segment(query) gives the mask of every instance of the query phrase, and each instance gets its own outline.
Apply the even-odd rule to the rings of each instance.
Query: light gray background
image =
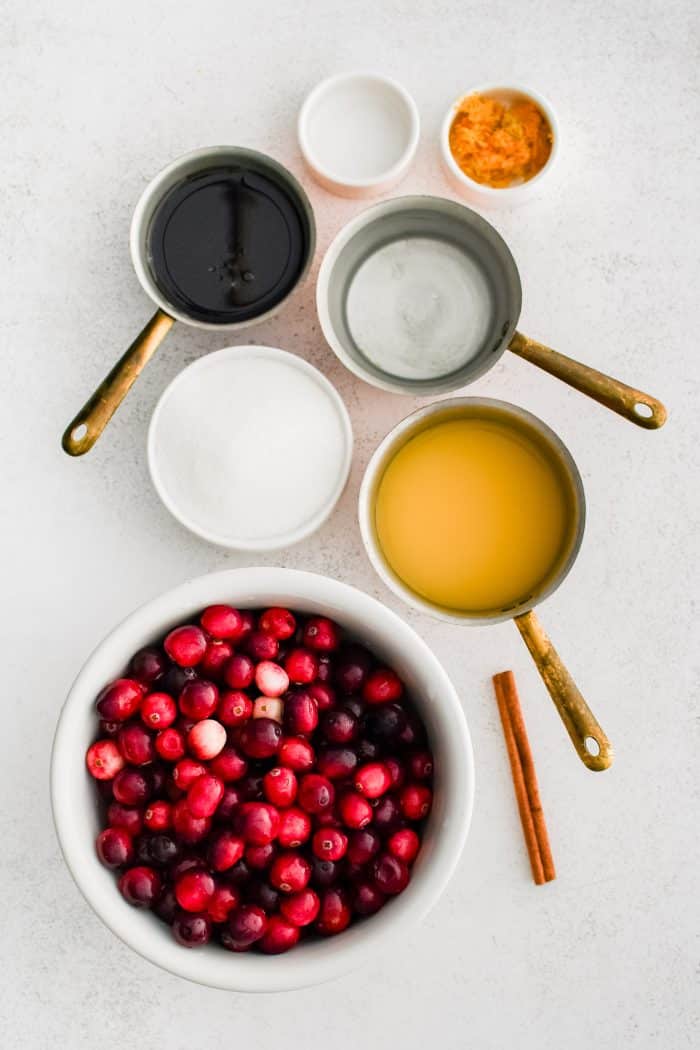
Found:
[[[697,239],[698,24],[692,1],[627,3],[381,2],[134,2],[15,0],[2,4],[2,338],[3,556],[2,847],[0,1041],[4,1048],[294,1047],[515,1048],[684,1048],[697,1039],[698,753],[693,717],[697,685],[698,434]],[[186,534],[161,507],[149,483],[145,459],[146,425],[158,395],[187,362],[222,345],[222,337],[177,327],[91,455],[73,462],[59,450],[65,424],[148,317],[151,309],[130,267],[126,242],[130,213],[146,181],[169,159],[198,145],[232,142],[270,151],[304,178],[317,212],[320,255],[337,229],[363,205],[331,198],[302,174],[294,122],[302,97],[320,77],[359,66],[398,76],[415,97],[424,123],[418,158],[401,191],[447,193],[435,139],[445,107],[456,95],[483,79],[526,80],[554,100],[564,132],[560,174],[543,199],[493,219],[513,248],[525,284],[522,330],[661,397],[671,408],[667,428],[651,434],[626,423],[512,356],[469,390],[522,403],[558,430],[580,465],[590,502],[588,528],[578,565],[541,615],[618,750],[613,770],[592,775],[579,763],[513,625],[460,630],[407,611],[383,589],[361,551],[354,512],[361,472],[377,440],[415,404],[374,390],[347,374],[325,346],[314,315],[313,280],[277,320],[252,331],[254,341],[282,346],[315,363],[339,386],[356,428],[356,452],[350,484],[322,532],[296,547],[262,559],[218,551]],[[356,584],[400,611],[431,644],[459,688],[475,741],[479,790],[471,834],[457,874],[433,915],[388,958],[367,958],[363,971],[323,987],[283,996],[241,996],[199,988],[157,971],[118,942],[86,907],[61,861],[50,820],[46,776],[54,722],[69,684],[93,645],[133,607],[193,574],[260,561],[316,570]],[[517,671],[560,878],[540,889],[530,879],[489,676],[508,666]]]

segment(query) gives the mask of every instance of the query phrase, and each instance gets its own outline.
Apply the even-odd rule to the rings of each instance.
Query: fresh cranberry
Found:
[[[154,692],[146,696],[141,703],[140,712],[141,719],[148,727],[161,730],[167,728],[173,724],[177,717],[178,710],[174,700],[170,695],[164,692]]]
[[[186,717],[196,721],[209,718],[216,709],[219,698],[219,691],[214,683],[204,680],[194,680],[187,683],[180,694],[178,704],[181,711]]]
[[[263,612],[259,618],[258,624],[260,629],[270,634],[275,638],[281,641],[289,638],[294,635],[296,628],[296,621],[294,615],[287,609],[280,607],[271,607]]]
[[[253,707],[253,718],[267,718],[281,724],[283,720],[284,710],[284,702],[279,698],[273,698],[265,696],[260,696],[255,701]]]
[[[333,885],[339,878],[341,871],[341,865],[335,862],[312,857],[312,870],[310,882],[318,888],[323,889]]]
[[[372,663],[372,659],[368,651],[358,644],[352,644],[343,647],[340,651],[335,670],[335,679],[341,691],[346,694],[350,695],[361,691]]]
[[[289,692],[285,698],[284,709],[284,723],[286,731],[293,735],[309,736],[317,726],[319,721],[318,710],[316,703],[306,690],[296,689]]]
[[[311,874],[311,866],[309,862],[302,854],[291,851],[287,851],[279,854],[274,860],[270,869],[269,880],[272,885],[284,893],[295,893],[305,888],[309,881]]]
[[[416,748],[425,743],[425,732],[422,724],[415,715],[408,713],[407,718],[406,725],[398,736],[396,741],[404,747]]]
[[[260,846],[250,845],[245,849],[245,856],[246,862],[251,869],[255,871],[261,871],[265,870],[269,867],[277,853],[276,847],[274,843],[270,843]]]
[[[312,840],[312,852],[319,858],[338,862],[345,854],[348,846],[348,837],[341,831],[335,828],[320,828],[314,834]]]
[[[289,678],[286,671],[278,664],[269,660],[263,660],[257,666],[255,672],[255,684],[262,694],[268,697],[281,697],[289,687]]]
[[[173,810],[173,827],[180,839],[186,843],[191,844],[201,841],[209,832],[211,825],[211,819],[206,817],[200,818],[194,817],[189,809],[187,799],[185,798],[174,803]]]
[[[396,740],[407,725],[407,717],[403,708],[396,704],[388,704],[369,711],[365,717],[363,726],[365,734],[371,739],[383,743],[389,743]]]
[[[245,644],[245,649],[247,653],[256,663],[260,661],[273,661],[277,658],[279,649],[279,642],[273,635],[265,631],[259,630],[253,630],[246,639]]]
[[[231,950],[244,950],[257,941],[263,936],[268,924],[265,912],[257,905],[243,904],[230,915],[227,925],[227,931],[230,937],[230,943],[223,942],[225,946]]]
[[[227,872],[227,880],[235,887],[242,890],[249,886],[251,882],[253,873],[243,857]]]
[[[312,616],[306,622],[303,632],[303,644],[311,649],[322,652],[329,652],[337,649],[340,643],[340,633],[336,623],[325,617]]]
[[[247,773],[248,763],[236,748],[232,746],[227,746],[210,761],[210,771],[226,783],[238,781]]]
[[[319,711],[325,711],[335,706],[336,698],[335,690],[330,686],[323,682],[316,681],[307,687],[308,693],[316,703],[317,707]]]
[[[333,935],[341,932],[349,925],[351,918],[351,909],[348,894],[344,889],[332,887],[323,891],[320,900],[320,908],[316,928],[322,935]]]
[[[214,639],[238,641],[244,632],[244,619],[239,611],[227,605],[213,605],[206,608],[200,616],[200,622],[205,631]]]
[[[341,828],[341,821],[334,807],[314,815],[314,823],[317,828]]]
[[[204,719],[196,724],[190,731],[187,738],[188,751],[196,758],[202,760],[210,760],[216,757],[225,747],[227,739],[226,730],[221,723],[213,719]]]
[[[279,748],[282,737],[282,731],[280,725],[271,719],[263,718],[249,720],[244,726],[241,732],[240,742],[242,750],[247,756],[257,759],[269,758],[276,754]]]
[[[96,841],[96,848],[99,859],[107,868],[118,868],[128,863],[134,858],[134,849],[131,835],[125,829],[117,827],[108,827],[99,834]]]
[[[103,781],[112,780],[125,767],[124,759],[115,742],[106,738],[91,745],[86,754],[86,764],[89,772],[95,779]]]
[[[129,665],[130,676],[147,687],[157,680],[168,668],[169,662],[160,648],[149,646],[138,651],[132,658]]]
[[[374,885],[367,882],[360,881],[354,884],[351,893],[353,910],[359,915],[364,916],[368,916],[374,914],[382,907],[386,900],[385,895],[378,889]]]
[[[212,840],[209,846],[208,858],[211,868],[217,872],[225,871],[233,867],[241,858],[244,852],[244,840],[228,830],[221,830]]]
[[[305,739],[298,737],[289,737],[283,739],[280,745],[278,755],[281,764],[297,772],[309,771],[313,766],[315,757],[312,745]]]
[[[206,773],[206,767],[200,762],[188,757],[184,757],[183,759],[177,762],[173,770],[172,776],[177,787],[184,791],[187,791],[196,778]]]
[[[177,860],[168,870],[168,877],[173,884],[183,875],[188,872],[195,870],[204,870],[205,866],[204,860],[198,853],[188,852]]]
[[[378,758],[380,751],[378,744],[373,741],[366,739],[362,739],[355,744],[355,751],[360,764],[373,761]]]
[[[361,865],[365,864],[377,854],[380,848],[381,842],[378,834],[368,827],[351,831],[348,842],[347,857],[350,863]]]
[[[311,833],[311,821],[309,815],[297,807],[291,807],[282,811],[279,816],[278,842],[283,848],[297,848],[307,841]]]
[[[397,701],[403,693],[403,682],[393,670],[386,668],[378,668],[370,673],[363,686],[362,695],[366,702],[370,704],[378,704]]]
[[[274,840],[278,834],[280,823],[280,815],[275,807],[265,802],[245,802],[240,806],[237,816],[237,822],[240,832],[246,843],[256,845],[266,845]]]
[[[277,766],[267,772],[263,779],[263,791],[268,801],[279,808],[289,807],[295,800],[298,788],[297,779],[293,771],[285,767]]]
[[[215,883],[213,877],[204,870],[195,869],[185,873],[175,882],[174,889],[178,903],[186,912],[198,912],[204,910],[215,890]]]
[[[386,792],[391,786],[391,776],[386,766],[380,762],[364,764],[354,773],[353,782],[354,789],[366,798],[373,799],[377,798]]]
[[[116,680],[105,687],[98,696],[96,703],[97,712],[101,718],[109,722],[124,722],[133,716],[138,709],[144,694],[144,687],[136,680],[123,678]]]
[[[217,822],[224,823],[230,821],[242,800],[241,793],[237,785],[235,788],[227,783],[224,790],[223,796],[215,815]]]
[[[307,926],[315,920],[320,908],[320,900],[317,894],[312,890],[307,888],[282,899],[280,903],[280,911],[283,917],[294,926],[301,927]]]
[[[172,825],[172,804],[164,800],[153,800],[147,807],[144,813],[143,821],[146,827],[153,831],[163,831],[169,829]]]
[[[325,685],[329,685],[333,672],[333,662],[331,658],[328,654],[320,653],[318,657],[318,664],[317,681]]]
[[[365,827],[372,820],[373,811],[368,801],[352,790],[340,796],[338,808],[342,823],[349,828],[356,829]]]
[[[387,848],[390,853],[406,864],[410,864],[415,858],[420,848],[420,838],[414,830],[409,828],[404,828],[398,830],[391,835],[387,842]]]
[[[231,689],[238,690],[244,689],[250,686],[254,680],[255,666],[250,657],[242,653],[235,653],[224,669],[224,679],[226,683]]]
[[[307,649],[298,647],[291,650],[285,658],[285,669],[291,681],[296,684],[309,684],[317,677],[318,667],[318,661],[314,653]]]
[[[372,861],[370,872],[373,883],[381,892],[390,895],[396,895],[403,891],[408,883],[410,877],[408,867],[401,860],[389,853],[382,853]]]
[[[280,899],[280,893],[267,882],[257,880],[249,886],[247,892],[248,902],[257,905],[264,910],[267,914],[271,914],[278,910]]]
[[[266,954],[280,954],[289,950],[298,943],[300,936],[300,931],[298,927],[286,921],[280,915],[273,915],[270,919],[265,933],[259,943],[260,950]]]
[[[173,934],[177,942],[184,947],[189,948],[201,947],[209,942],[212,930],[212,921],[208,914],[190,914],[186,912],[179,912],[175,917],[172,923]]]
[[[197,673],[194,668],[186,668],[173,664],[168,669],[158,682],[159,690],[166,692],[174,698],[178,697],[187,682],[196,679]]]
[[[421,820],[429,814],[432,803],[432,792],[425,784],[407,784],[402,790],[399,797],[399,802],[404,818],[411,820]]]
[[[152,906],[158,898],[161,888],[161,878],[154,869],[146,866],[137,866],[126,870],[121,876],[118,883],[119,890],[127,901],[133,906],[145,908]]]
[[[298,794],[298,802],[301,808],[312,814],[319,814],[329,809],[333,806],[335,795],[335,790],[332,783],[325,777],[318,774],[310,773],[305,775],[300,779]]]
[[[316,768],[319,773],[331,780],[342,779],[352,775],[357,765],[357,756],[350,748],[324,748],[319,751],[316,763]]]
[[[146,765],[152,762],[155,754],[153,741],[152,737],[143,726],[136,723],[131,723],[120,728],[117,738],[117,744],[126,762],[135,766]]]
[[[129,806],[142,804],[149,798],[151,791],[151,782],[146,774],[135,768],[125,767],[115,776],[113,784],[113,792],[115,800]]]
[[[238,782],[238,787],[242,801],[264,801],[263,779],[263,775],[259,773],[250,773]]]
[[[172,836],[165,833],[157,833],[150,836],[147,845],[146,858],[161,867],[165,867],[169,866],[177,861],[181,853],[181,846]]]
[[[192,815],[197,818],[212,817],[223,796],[224,784],[221,779],[209,773],[206,773],[194,780],[187,793],[187,805]]]
[[[227,884],[222,884],[216,886],[207,906],[207,912],[213,923],[219,924],[224,923],[228,918],[231,913],[240,904],[240,896],[237,890],[233,887]]]
[[[433,772],[433,759],[431,753],[427,751],[418,751],[408,757],[408,767],[413,780],[424,781],[430,780]]]
[[[181,667],[194,667],[202,660],[207,646],[206,636],[199,626],[192,625],[185,625],[176,628],[167,635],[164,642],[165,651],[172,660]]]
[[[173,890],[168,887],[160,896],[153,909],[158,918],[167,924],[171,926],[179,910]]]
[[[220,698],[216,713],[220,721],[227,726],[236,726],[245,722],[252,716],[253,704],[249,697],[240,690],[231,690],[223,693]]]
[[[391,779],[391,787],[395,789],[401,787],[405,781],[406,772],[403,766],[399,760],[392,757],[390,757],[383,760]]]
[[[401,822],[401,810],[398,801],[395,796],[388,794],[383,796],[375,802],[373,809],[373,824],[377,831],[381,834],[392,832],[398,827]]]
[[[329,742],[337,744],[344,744],[352,742],[358,734],[358,720],[349,710],[341,708],[325,711],[321,719],[320,728],[324,736]]]
[[[143,813],[141,809],[134,807],[130,807],[117,802],[112,802],[109,806],[107,812],[107,819],[109,827],[121,828],[128,832],[133,836],[137,835],[141,830],[143,825]]]
[[[219,680],[223,677],[224,670],[233,654],[233,648],[229,642],[216,639],[208,641],[204,656],[199,666],[202,675],[210,679]]]

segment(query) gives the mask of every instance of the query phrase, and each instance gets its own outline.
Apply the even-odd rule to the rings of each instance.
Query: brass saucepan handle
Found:
[[[515,617],[515,622],[543,679],[580,758],[589,769],[599,771],[609,768],[613,761],[614,754],[612,746],[587,704],[533,611]]]
[[[162,311],[158,310],[69,425],[62,438],[62,448],[70,455],[79,457],[91,449],[138,376],[174,324],[174,319]]]
[[[666,409],[660,401],[649,395],[568,357],[516,331],[509,344],[508,349],[629,420],[644,428],[655,429],[663,426],[667,417]]]

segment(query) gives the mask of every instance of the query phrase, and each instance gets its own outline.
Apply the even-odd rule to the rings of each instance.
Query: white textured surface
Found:
[[[698,22],[692,1],[647,3],[438,3],[293,3],[92,3],[8,0],[3,7],[3,429],[3,570],[2,907],[0,1022],[3,1049],[236,1046],[423,1047],[547,1050],[689,1048],[697,1038],[698,872],[697,627],[697,237]],[[110,626],[140,602],[192,574],[259,560],[211,549],[177,526],[149,486],[145,457],[146,424],[159,393],[184,364],[222,344],[216,334],[176,328],[93,453],[74,463],[59,450],[61,429],[148,316],[149,306],[129,266],[127,239],[130,212],[146,180],[167,160],[198,145],[230,141],[270,151],[300,173],[295,137],[296,107],[318,78],[357,66],[380,69],[402,81],[418,102],[424,124],[419,154],[402,191],[447,193],[435,140],[445,107],[464,87],[489,78],[530,81],[555,102],[565,138],[559,171],[543,199],[493,218],[521,266],[524,290],[523,330],[666,399],[671,417],[664,431],[647,434],[512,357],[470,389],[523,403],[559,431],[581,466],[589,502],[588,532],[575,571],[541,614],[617,748],[616,766],[606,774],[590,774],[578,763],[512,625],[459,631],[402,609],[440,656],[463,696],[477,754],[477,802],[472,831],[458,874],[440,905],[395,957],[328,986],[278,998],[237,996],[197,988],[158,972],[118,943],[84,905],[58,854],[48,811],[47,768],[52,729],[62,697],[84,657]],[[351,483],[323,532],[288,552],[261,559],[320,571],[351,581],[400,609],[368,568],[354,522],[361,469],[380,436],[414,405],[361,384],[337,364],[318,333],[311,283],[277,320],[241,336],[301,353],[336,382],[350,410],[357,438]],[[529,877],[489,675],[509,665],[518,673],[560,878],[548,888],[535,888]],[[309,186],[318,213],[320,249],[360,206]]]

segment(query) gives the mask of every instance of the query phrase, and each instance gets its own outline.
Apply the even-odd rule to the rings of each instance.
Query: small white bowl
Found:
[[[188,581],[139,608],[111,632],[92,653],[71,688],[60,716],[53,745],[50,788],[54,822],[64,858],[81,892],[96,914],[119,938],[149,961],[172,973],[204,985],[228,990],[274,992],[321,983],[355,968],[371,964],[376,953],[385,952],[427,914],[443,892],[459,860],[469,828],[474,794],[474,765],[470,735],[459,698],[442,665],[420,636],[392,611],[359,590],[324,576],[281,568],[252,568],[224,571]],[[131,655],[214,602],[252,608],[279,605],[330,616],[376,652],[403,676],[427,729],[435,757],[434,803],[412,878],[406,890],[375,915],[354,925],[337,936],[308,941],[280,956],[229,953],[216,944],[190,951],[176,944],[169,929],[153,915],[130,906],[119,894],[114,874],[101,866],[93,846],[99,827],[97,792],[85,766],[85,753],[96,732],[95,697],[105,683],[123,673]]]
[[[298,138],[302,154],[312,174],[325,189],[343,197],[364,198],[383,193],[395,186],[405,174],[414,156],[418,144],[420,124],[418,110],[412,98],[399,83],[382,75],[365,73],[349,73],[333,76],[319,83],[305,99],[298,117]]]
[[[450,107],[443,121],[440,137],[440,145],[443,161],[456,191],[469,201],[484,208],[514,207],[541,193],[543,181],[550,176],[559,152],[559,126],[553,107],[542,95],[526,86],[518,85],[486,84],[474,87],[462,94]],[[472,179],[462,171],[452,153],[449,142],[450,129],[455,116],[463,99],[475,94],[498,98],[503,102],[521,98],[529,99],[537,105],[546,117],[552,132],[552,149],[547,162],[537,174],[527,181],[516,185],[500,188],[487,186]]]
[[[226,548],[257,551],[280,549],[298,542],[318,529],[332,512],[347,482],[353,451],[352,429],[347,409],[335,388],[322,373],[300,357],[277,348],[249,345],[226,348],[200,358],[181,372],[164,391],[153,412],[147,441],[148,461],[152,481],[163,504],[182,525],[209,542]],[[220,484],[225,464],[211,419],[226,420],[226,438],[235,449],[252,430],[257,435],[253,461],[250,448],[235,466],[236,475],[231,485]],[[284,434],[273,403],[267,396],[273,378],[287,384],[287,396],[294,401],[293,410],[317,432],[300,435],[293,427]],[[280,469],[275,456],[296,445],[296,472]],[[256,522],[256,508],[273,493],[280,509],[264,515],[264,523]],[[298,497],[301,506],[292,511],[292,501]],[[331,461],[319,460],[329,454]]]

